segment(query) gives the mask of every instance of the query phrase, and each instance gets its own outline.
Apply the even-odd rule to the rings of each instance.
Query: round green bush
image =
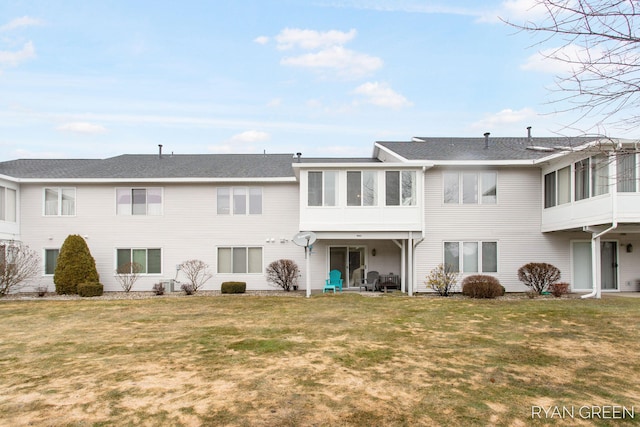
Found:
[[[498,279],[492,276],[486,275],[473,275],[465,278],[462,282],[462,294],[474,298],[495,298],[499,296],[503,296],[505,292],[505,288],[500,284]]]
[[[57,294],[78,294],[77,288],[80,283],[94,283],[99,282],[99,277],[94,260],[84,239],[78,235],[70,235],[65,240],[60,250],[54,274],[54,281]]]

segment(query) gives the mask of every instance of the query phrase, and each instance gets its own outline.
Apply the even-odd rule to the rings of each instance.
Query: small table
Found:
[[[380,275],[377,282],[377,290],[381,291],[383,289],[385,294],[389,288],[396,289],[400,289],[400,276],[393,274],[387,275]]]

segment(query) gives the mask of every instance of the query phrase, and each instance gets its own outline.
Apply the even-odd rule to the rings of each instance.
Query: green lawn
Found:
[[[144,300],[0,301],[0,317],[4,325],[0,340],[0,424],[15,426],[38,425],[232,425],[236,426],[461,425],[623,425],[640,423],[640,299],[610,298],[599,300],[561,299],[482,300],[386,296],[375,298],[351,294],[324,295],[309,298],[252,296],[158,297]],[[617,405],[636,410],[634,420],[578,419],[578,407]],[[532,407],[576,408],[575,419],[532,419]]]

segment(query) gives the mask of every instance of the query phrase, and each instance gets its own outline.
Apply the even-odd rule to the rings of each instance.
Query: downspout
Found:
[[[422,187],[420,192],[421,220],[421,238],[413,243],[413,254],[414,258],[413,263],[414,267],[412,272],[411,270],[412,278],[412,282],[414,285],[417,284],[417,272],[415,266],[416,265],[415,258],[416,250],[417,246],[421,244],[425,240],[426,232],[426,222],[425,217],[426,217],[425,194],[425,187],[426,173],[427,167],[423,165],[422,170]]]
[[[593,289],[591,293],[582,296],[581,298],[601,298],[601,289],[600,264],[601,260],[600,247],[600,237],[616,229],[618,225],[617,214],[617,186],[612,189],[612,217],[611,226],[600,233],[594,234],[592,233],[591,243],[592,257],[592,273]],[[617,176],[616,166],[615,162],[612,162],[614,166],[613,177]]]

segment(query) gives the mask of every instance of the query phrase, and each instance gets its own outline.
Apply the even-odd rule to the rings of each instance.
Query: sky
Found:
[[[542,60],[539,51],[551,47],[505,24],[500,18],[518,23],[538,16],[530,0],[378,0],[236,0],[230,1],[108,0],[3,0],[0,5],[0,161],[22,158],[105,158],[123,154],[156,154],[161,143],[165,153],[186,154],[223,153],[300,153],[308,157],[370,157],[375,141],[406,141],[415,136],[481,137],[486,131],[497,137],[525,136],[529,125],[535,137],[572,133],[564,127],[574,119],[550,95],[559,65]]]

